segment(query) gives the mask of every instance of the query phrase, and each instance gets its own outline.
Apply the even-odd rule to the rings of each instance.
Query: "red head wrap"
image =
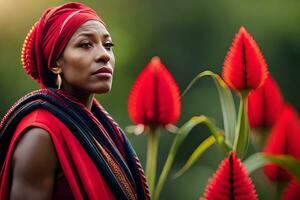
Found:
[[[96,20],[104,24],[104,23],[98,16],[94,10],[80,3],[67,3],[57,7],[48,8],[42,15],[32,28],[27,35],[23,45],[21,57],[23,67],[29,75],[40,83],[41,87],[55,87],[55,75],[49,69],[54,66],[54,63],[61,55],[68,42],[76,30],[84,23],[89,20]]]

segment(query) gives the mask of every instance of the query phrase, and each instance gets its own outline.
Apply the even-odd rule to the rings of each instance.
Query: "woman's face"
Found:
[[[90,94],[88,93],[105,93],[110,91],[112,84],[113,73],[115,62],[114,55],[112,49],[113,43],[109,33],[101,22],[94,20],[90,20],[81,25],[72,36],[65,49],[61,58],[56,63],[62,71],[62,89],[71,90],[74,92]]]

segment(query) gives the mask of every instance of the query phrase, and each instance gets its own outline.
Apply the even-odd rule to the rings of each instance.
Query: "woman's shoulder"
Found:
[[[53,188],[55,173],[57,168],[58,162],[54,146],[50,136],[47,131],[41,128],[37,127],[31,127],[25,130],[24,133],[17,144],[14,151],[12,161],[12,172],[13,174],[11,195],[16,197],[21,195],[25,195],[27,197],[31,196],[31,197],[35,196],[41,198],[40,194],[43,193],[43,195],[51,196],[51,192]],[[29,193],[28,191],[32,191],[34,193]],[[34,191],[41,191],[40,193]]]
[[[17,184],[12,186],[17,187],[19,183],[24,182],[24,180],[30,181],[23,184],[30,186],[33,182],[34,184],[44,182],[53,182],[53,178],[57,167],[57,159],[55,150],[53,142],[51,136],[51,132],[55,133],[57,129],[55,125],[56,121],[55,116],[48,111],[44,109],[37,109],[27,114],[26,114],[18,124],[15,133],[19,138],[15,144],[12,160],[12,166],[14,177],[13,182]],[[44,187],[50,187],[49,185]]]
[[[31,159],[32,159],[32,161],[37,158],[39,159],[43,159],[44,157],[43,156],[48,156],[54,153],[49,153],[54,150],[53,145],[51,138],[49,134],[45,129],[38,127],[30,127],[25,130],[24,129],[24,133],[18,142],[14,151],[13,164],[14,165],[15,160],[24,160],[24,162],[19,162],[22,164],[28,165],[28,163],[32,163],[31,164],[35,163],[35,162],[27,162]],[[38,155],[44,155],[42,156],[37,156]]]
[[[59,130],[56,120],[55,116],[48,111],[44,109],[37,109],[32,111],[23,117],[16,127],[14,135],[18,138],[18,149],[24,149],[19,147],[21,142],[21,144],[25,144],[25,148],[28,146],[35,146],[39,147],[37,149],[41,148],[41,143],[43,147],[44,147],[51,143],[51,136],[50,132],[56,134]],[[24,152],[23,150],[20,152]],[[33,148],[28,148],[31,149]]]
[[[16,126],[16,130],[17,132],[25,129],[30,126],[37,127],[44,129],[47,131],[58,131],[59,125],[60,124],[58,119],[50,112],[44,109],[37,109],[33,111],[24,116],[22,120],[19,122],[17,128]]]

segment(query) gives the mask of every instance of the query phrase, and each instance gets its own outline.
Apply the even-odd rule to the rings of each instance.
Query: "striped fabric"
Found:
[[[145,200],[150,199],[150,195],[143,169],[136,154],[123,131],[118,125],[99,103],[96,99],[94,99],[91,111],[90,111],[74,97],[63,91],[50,88],[30,92],[14,104],[2,120],[0,126],[0,168],[2,168],[11,138],[15,128],[22,118],[34,110],[40,108],[45,109],[54,115],[69,128],[72,133],[78,140],[103,176],[105,180],[117,199],[132,200]]]

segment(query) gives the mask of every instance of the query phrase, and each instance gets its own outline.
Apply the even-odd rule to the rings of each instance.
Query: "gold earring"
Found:
[[[61,88],[62,80],[62,79],[59,73],[57,75],[57,79],[56,84],[58,87],[59,90]]]

